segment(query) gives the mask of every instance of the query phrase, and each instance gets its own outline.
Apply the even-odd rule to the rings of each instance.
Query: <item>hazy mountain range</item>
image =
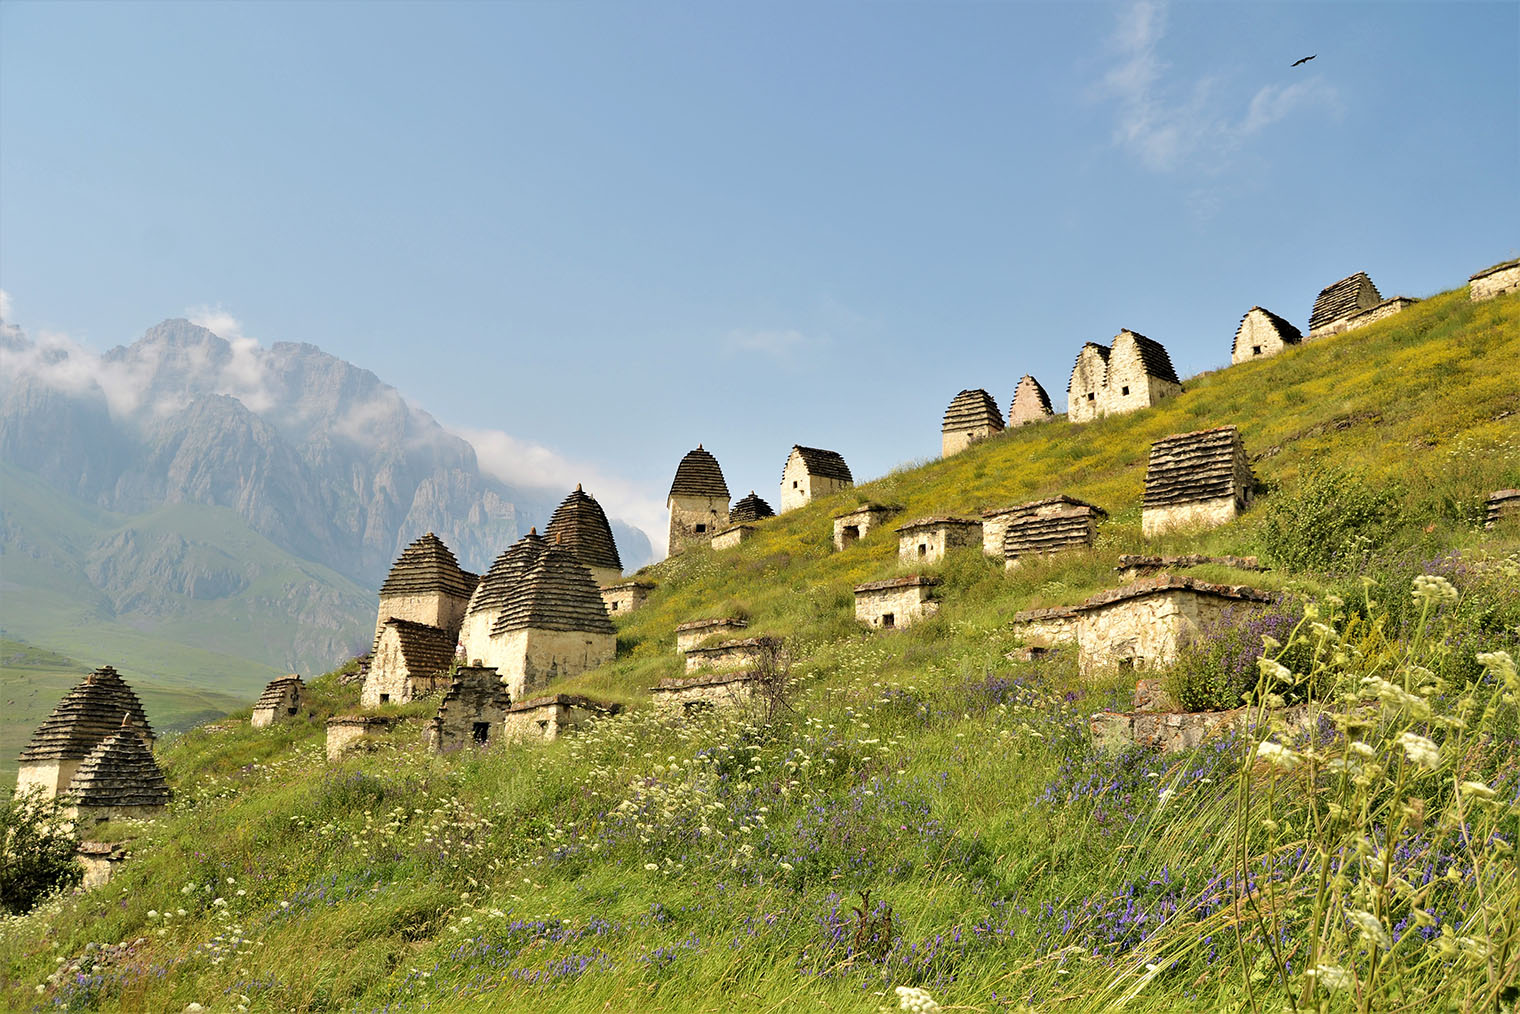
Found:
[[[132,344],[98,355],[63,341],[29,336],[0,324],[0,633],[91,665],[105,661],[166,684],[248,693],[276,670],[319,672],[368,645],[377,586],[400,549],[423,532],[437,532],[467,568],[479,571],[532,524],[542,525],[567,490],[517,489],[481,473],[474,449],[373,374],[308,344],[227,339],[184,319],[161,322]],[[622,558],[630,570],[651,559],[649,540],[639,530],[613,523]]]

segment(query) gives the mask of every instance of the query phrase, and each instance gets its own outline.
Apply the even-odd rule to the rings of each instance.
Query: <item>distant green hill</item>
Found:
[[[151,829],[105,824],[94,836],[135,841],[118,882],[0,924],[0,1007],[124,1011],[248,1006],[250,1010],[874,1011],[931,1008],[903,990],[926,989],[944,1009],[1049,1014],[1083,1011],[1500,1011],[1520,981],[1520,872],[1512,858],[1520,804],[1520,680],[1500,649],[1520,658],[1520,529],[1478,525],[1485,492],[1520,485],[1520,296],[1472,305],[1463,289],[1434,297],[1382,323],[1188,381],[1186,393],[1149,410],[1074,427],[1061,420],[1024,428],[759,523],[756,537],[731,551],[694,550],[641,572],[659,585],[645,607],[618,620],[618,660],[550,687],[627,703],[624,713],[554,743],[426,755],[419,734],[433,701],[388,708],[396,728],[336,763],[323,753],[325,718],[357,708],[357,688],[316,679],[300,715],[261,731],[240,720],[166,739],[158,753],[178,800]],[[1342,709],[1312,726],[1312,740],[1267,725],[1172,756],[1095,750],[1088,716],[1130,702],[1135,674],[1081,679],[1071,650],[1021,661],[1010,615],[1114,586],[1119,554],[1137,551],[1260,555],[1268,573],[1202,567],[1197,575],[1290,593],[1277,633],[1293,646],[1270,692],[1318,696]],[[904,515],[965,514],[1064,492],[1109,509],[1096,546],[1008,570],[968,548],[927,569],[943,579],[939,615],[887,635],[854,621],[852,585],[901,572],[891,526],[836,554],[830,516],[864,498],[902,503]],[[1210,532],[1143,541],[1139,513],[1149,444],[1159,436],[1227,424],[1239,426],[1265,494],[1241,519]],[[737,614],[785,640],[793,683],[773,713],[655,713],[648,686],[683,669],[673,630],[683,620]],[[1259,637],[1247,630],[1238,664],[1255,677]]]
[[[55,704],[64,687],[97,665],[112,664],[147,697],[158,694],[169,710],[161,717],[148,707],[152,722],[172,725],[190,715],[205,717],[249,699],[275,674],[322,671],[365,648],[372,622],[373,592],[317,564],[295,558],[252,530],[230,509],[187,504],[169,505],[138,516],[119,515],[75,500],[14,465],[0,466],[0,634],[27,647],[7,652],[33,661],[3,663],[4,680],[34,687],[38,693],[19,692],[17,711],[6,707],[5,724],[34,723]],[[0,770],[13,770],[12,736],[6,735]],[[54,672],[63,682],[43,678],[40,671]]]

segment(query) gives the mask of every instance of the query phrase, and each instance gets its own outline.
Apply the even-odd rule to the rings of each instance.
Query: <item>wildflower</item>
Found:
[[[1361,910],[1347,910],[1347,916],[1358,929],[1363,939],[1386,950],[1392,947],[1390,936],[1380,920],[1373,913]]]
[[[1484,783],[1479,781],[1463,781],[1460,786],[1460,792],[1464,795],[1476,796],[1482,799],[1491,799],[1495,797],[1495,791]]]
[[[1337,966],[1317,965],[1309,974],[1314,976],[1317,982],[1328,989],[1335,990],[1349,989],[1353,984],[1353,978],[1350,972],[1343,968]]]
[[[1291,749],[1271,740],[1265,740],[1258,744],[1256,753],[1258,758],[1282,769],[1291,769],[1302,759],[1300,755]]]
[[[1292,672],[1274,659],[1264,657],[1259,659],[1257,664],[1262,676],[1269,681],[1292,683]]]
[[[1158,812],[1165,807],[1168,802],[1175,794],[1175,790],[1169,786],[1161,790],[1158,794],[1158,803],[1157,808]]]
[[[646,863],[644,868],[649,871],[655,871],[659,869],[658,864],[654,863]]]
[[[915,1012],[919,1014],[933,1014],[940,1011],[941,1007],[926,990],[917,987],[899,986],[894,989],[899,1001],[899,1010]]]
[[[1455,588],[1446,578],[1436,575],[1420,575],[1413,579],[1411,597],[1415,603],[1431,607],[1446,603],[1455,602],[1458,596]]]
[[[1408,760],[1424,768],[1434,769],[1440,762],[1439,750],[1436,744],[1428,738],[1407,731],[1400,734],[1396,741],[1403,747]]]

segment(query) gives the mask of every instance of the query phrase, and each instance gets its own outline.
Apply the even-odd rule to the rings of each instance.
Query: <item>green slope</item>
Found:
[[[274,675],[293,670],[323,671],[364,647],[370,625],[372,593],[326,568],[293,557],[250,529],[230,509],[173,504],[138,516],[117,515],[71,499],[22,469],[0,464],[0,634],[70,659],[75,679],[96,665],[112,664],[133,683],[163,696],[169,711],[161,722],[225,709],[231,701],[249,699]],[[62,688],[36,680],[43,715],[57,700]],[[17,722],[36,718],[30,706]],[[7,671],[7,682],[28,682]]]
[[[728,553],[691,552],[645,572],[661,584],[645,608],[619,621],[620,659],[559,686],[630,703],[627,714],[555,743],[428,757],[417,744],[429,701],[394,711],[401,723],[369,751],[330,764],[323,755],[324,717],[356,707],[357,689],[319,679],[300,718],[260,733],[241,723],[172,737],[159,752],[179,800],[151,830],[104,826],[97,836],[136,835],[134,857],[113,885],[0,925],[0,1006],[177,1011],[192,1003],[272,1010],[874,1011],[897,1006],[896,987],[923,987],[950,1010],[1286,1010],[1300,1001],[1305,964],[1320,964],[1326,985],[1356,978],[1299,1010],[1492,1010],[1520,977],[1520,875],[1507,851],[1520,832],[1520,717],[1493,660],[1486,677],[1474,654],[1501,647],[1520,655],[1520,531],[1472,524],[1483,491],[1520,484],[1514,363],[1520,354],[1520,297],[1471,306],[1464,291],[1437,296],[1382,324],[1188,382],[1186,394],[1146,412],[1078,427],[1059,422],[1024,429],[760,524],[757,538]],[[1231,741],[1173,757],[1096,754],[1086,732],[1090,712],[1127,700],[1133,678],[1083,683],[1070,654],[1011,663],[1010,613],[1112,587],[1117,555],[1139,550],[1267,555],[1270,523],[1319,487],[1309,472],[1329,462],[1362,472],[1329,492],[1346,505],[1364,487],[1392,520],[1365,564],[1333,571],[1198,572],[1307,595],[1327,610],[1321,681],[1356,700],[1383,694],[1356,750],[1332,736],[1294,770],[1249,763]],[[887,636],[865,632],[853,621],[851,585],[897,572],[894,534],[883,530],[843,553],[830,552],[831,514],[865,497],[902,502],[910,515],[968,511],[1066,492],[1109,508],[1097,548],[1005,571],[971,550],[945,560],[940,615]],[[795,683],[786,705],[764,723],[735,712],[660,717],[647,707],[649,684],[680,669],[672,628],[683,620],[738,612],[787,641]],[[1148,443],[1161,435],[1229,423],[1240,426],[1268,493],[1238,522],[1202,535],[1140,540],[1139,505]],[[1434,570],[1453,581],[1457,604],[1411,612],[1410,578]],[[1326,757],[1355,765],[1356,777],[1317,772]],[[1328,593],[1359,603],[1366,615],[1347,620]],[[142,938],[125,956],[89,945]],[[1322,877],[1319,848],[1347,879]],[[1231,893],[1238,872],[1250,871],[1251,893]],[[1362,574],[1380,582],[1365,606]],[[1439,771],[1423,769],[1427,735]]]

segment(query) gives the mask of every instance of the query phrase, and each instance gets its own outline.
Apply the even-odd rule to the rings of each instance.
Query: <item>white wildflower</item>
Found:
[[[1407,731],[1400,734],[1396,741],[1403,747],[1408,760],[1424,768],[1433,769],[1440,764],[1439,748],[1431,739]]]
[[[1309,974],[1314,976],[1319,984],[1331,990],[1343,990],[1351,988],[1353,984],[1353,975],[1347,970],[1338,966],[1322,965],[1317,965]]]
[[[899,1001],[899,1010],[915,1012],[919,1014],[933,1014],[940,1011],[941,1007],[926,990],[917,987],[899,986],[894,989]]]
[[[1460,792],[1464,795],[1476,796],[1482,799],[1491,799],[1495,797],[1495,790],[1480,781],[1463,781],[1460,785]]]
[[[1158,803],[1157,808],[1158,812],[1164,807],[1175,794],[1175,790],[1169,786],[1160,790],[1158,794]]]
[[[1291,671],[1274,659],[1263,657],[1258,660],[1258,667],[1262,676],[1269,681],[1292,683],[1292,675]]]
[[[1358,929],[1361,936],[1364,940],[1381,947],[1385,950],[1391,949],[1392,943],[1388,932],[1376,915],[1370,912],[1359,910],[1347,910],[1348,917]]]
[[[1256,753],[1258,758],[1282,769],[1292,769],[1302,758],[1298,753],[1289,748],[1270,740],[1265,740],[1258,744]]]
[[[1420,575],[1413,579],[1411,597],[1418,604],[1433,606],[1455,602],[1458,596],[1455,588],[1447,578],[1436,575]]]

